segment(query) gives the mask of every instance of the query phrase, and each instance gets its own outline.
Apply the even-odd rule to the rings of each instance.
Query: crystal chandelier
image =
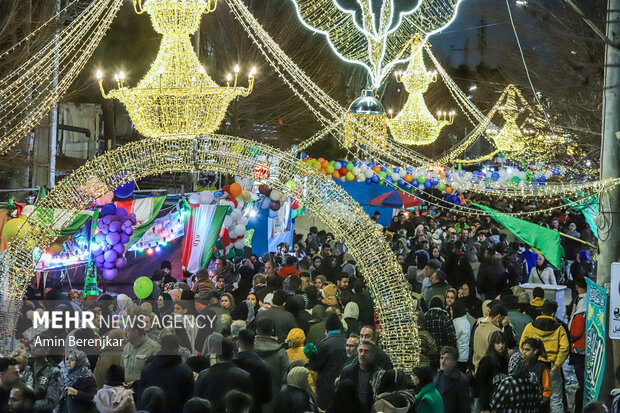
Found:
[[[138,15],[147,12],[150,16],[154,29],[163,36],[158,54],[148,72],[135,88],[129,88],[124,84],[125,76],[123,72],[116,74],[117,89],[113,90],[106,94],[103,88],[101,70],[97,74],[102,94],[108,99],[113,98],[117,99],[125,105],[136,128],[144,136],[154,138],[169,136],[191,136],[211,133],[218,129],[231,101],[240,96],[247,96],[252,92],[256,70],[252,69],[249,74],[248,88],[238,87],[239,65],[235,66],[234,74],[228,74],[226,87],[221,87],[213,81],[199,61],[190,41],[190,36],[198,30],[202,14],[213,12],[217,6],[215,0],[146,0],[144,7],[141,0],[134,0],[134,7]]]
[[[437,80],[437,73],[427,71],[423,57],[423,47],[424,43],[422,37],[417,35],[412,42],[412,58],[405,72],[396,72],[397,81],[402,82],[409,95],[402,110],[395,118],[388,120],[388,124],[394,140],[400,143],[408,145],[426,145],[435,141],[444,126],[452,124],[455,112],[438,112],[437,119],[432,115],[426,105],[423,95],[427,90],[429,85]]]
[[[357,98],[350,106],[345,116],[344,124],[345,128],[344,139],[344,146],[350,147],[357,143],[359,145],[365,145],[367,148],[375,150],[385,150],[387,146],[387,118],[382,104],[374,95],[373,90],[364,90],[361,97]]]
[[[517,119],[524,110],[516,104],[516,98],[518,91],[514,85],[508,85],[504,91],[505,100],[503,105],[498,107],[498,110],[501,114],[505,122],[501,129],[498,131],[494,129],[487,130],[487,134],[493,141],[498,150],[505,152],[518,152],[523,151],[525,147],[524,140],[524,136],[520,128],[517,124]]]

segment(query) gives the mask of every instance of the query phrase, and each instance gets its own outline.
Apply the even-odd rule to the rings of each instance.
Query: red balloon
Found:
[[[221,242],[224,247],[228,246],[231,242],[230,238],[227,236],[228,237],[223,237],[221,240]]]
[[[341,167],[339,170],[340,175],[342,176],[346,176],[346,175],[348,171],[349,170],[345,167]]]
[[[228,229],[224,227],[222,227],[219,235],[221,236],[219,237],[225,238],[229,237]]]
[[[296,200],[295,199],[292,203],[292,208],[293,210],[297,210],[299,207],[299,202]]]
[[[229,196],[228,199],[229,201],[233,202],[235,208],[239,207],[238,206],[238,202],[234,196]]]

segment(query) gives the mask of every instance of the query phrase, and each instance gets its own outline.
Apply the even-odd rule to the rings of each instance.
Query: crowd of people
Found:
[[[313,227],[307,235],[296,234],[292,246],[281,244],[276,252],[231,262],[219,257],[209,267],[177,279],[171,276],[172,265],[166,261],[152,276],[153,294],[145,300],[132,300],[127,294],[104,294],[83,298],[80,291],[41,290],[33,281],[24,298],[15,339],[16,350],[0,360],[0,411],[27,412],[265,412],[325,412],[329,413],[398,412],[438,413],[497,412],[567,412],[570,406],[581,413],[584,382],[586,277],[596,276],[588,252],[577,244],[565,244],[568,259],[565,268],[554,269],[529,246],[507,240],[507,235],[495,222],[464,217],[400,213],[384,231],[395,252],[415,304],[421,357],[411,373],[395,368],[380,338],[385,334],[376,318],[372,296],[345,245],[331,234]],[[61,310],[83,317],[90,312],[95,328],[46,328],[33,324],[34,312]],[[573,300],[566,304],[566,319],[557,319],[558,303],[545,298],[544,284],[567,284],[573,291]],[[213,313],[218,321],[211,330],[186,323],[165,327],[158,321],[167,316],[182,320]],[[567,397],[565,368],[572,364],[579,385],[574,402]],[[146,323],[110,325],[104,321],[111,316],[140,316]],[[582,222],[551,217],[548,226],[582,227]],[[583,408],[585,413],[607,411],[603,403],[592,403]],[[608,405],[619,413],[620,390]],[[527,282],[541,284],[528,293],[521,285]],[[66,339],[57,343],[51,338],[61,336]]]

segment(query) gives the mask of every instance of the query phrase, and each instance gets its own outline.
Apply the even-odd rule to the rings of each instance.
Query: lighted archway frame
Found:
[[[343,189],[306,164],[277,149],[241,138],[219,135],[209,135],[195,138],[181,137],[165,139],[145,139],[108,152],[82,166],[53,189],[40,203],[28,220],[29,228],[22,227],[13,240],[0,264],[2,275],[0,282],[0,330],[6,333],[0,336],[0,351],[5,354],[9,347],[21,299],[35,268],[32,251],[35,245],[45,249],[53,242],[62,226],[54,220],[53,209],[65,209],[75,216],[91,203],[120,184],[148,176],[169,172],[185,172],[208,171],[231,174],[254,179],[257,167],[267,168],[269,175],[263,182],[291,196],[296,197],[284,184],[293,179],[304,192],[298,200],[332,230],[337,239],[344,240],[369,288],[382,326],[382,342],[396,367],[410,372],[419,359],[420,345],[414,313],[414,301],[395,256],[381,232],[360,207]]]

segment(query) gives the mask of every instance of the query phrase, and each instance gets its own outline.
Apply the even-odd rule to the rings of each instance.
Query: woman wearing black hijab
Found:
[[[476,319],[482,317],[482,301],[476,297],[476,290],[474,282],[464,282],[460,287],[458,291],[458,302],[462,302],[465,306],[470,316]]]
[[[139,408],[150,413],[165,413],[164,407],[165,405],[165,395],[163,391],[160,387],[155,386],[151,386],[144,390],[140,399]]]

